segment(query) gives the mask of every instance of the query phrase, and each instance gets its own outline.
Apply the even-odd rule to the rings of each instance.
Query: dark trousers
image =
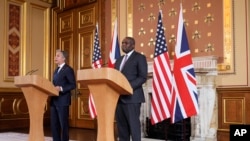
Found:
[[[50,106],[51,122],[51,129],[52,133],[53,141],[69,141],[69,123],[68,119],[69,115],[69,106]]]
[[[130,136],[132,137],[132,141],[141,141],[141,132],[140,115],[140,110],[141,104],[139,103],[134,104],[134,103],[125,104],[123,103],[118,103],[117,105],[116,114],[116,118],[118,133],[119,141],[130,141]]]

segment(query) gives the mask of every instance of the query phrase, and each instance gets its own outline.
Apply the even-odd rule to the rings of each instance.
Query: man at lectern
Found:
[[[147,64],[146,57],[138,52],[135,51],[135,39],[131,37],[125,37],[122,42],[122,51],[126,54],[117,59],[117,60],[115,64],[115,69],[120,70],[121,72],[127,79],[133,89],[133,94],[131,95],[120,95],[117,106],[116,111],[116,118],[118,133],[119,141],[130,141],[130,136],[132,139],[132,141],[141,141],[141,126],[139,116],[140,118],[140,113],[141,103],[145,102],[145,99],[142,85],[146,82],[148,69]]]
[[[51,97],[50,108],[51,114],[50,112],[51,124],[51,129],[52,133],[53,141],[68,141],[69,139],[69,118],[68,120],[69,114],[69,107],[71,103],[71,90],[75,89],[76,87],[76,83],[74,71],[69,65],[65,63],[65,61],[68,56],[67,52],[59,50],[57,50],[56,53],[55,58],[54,60],[57,65],[58,66],[53,75],[53,83],[59,93],[59,96],[57,96]]]

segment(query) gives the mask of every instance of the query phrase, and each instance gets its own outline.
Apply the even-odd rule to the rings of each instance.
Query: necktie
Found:
[[[122,70],[128,58],[128,57],[129,56],[125,55],[122,63],[120,67],[120,72]]]
[[[57,68],[56,72],[59,73],[60,69],[60,67],[57,67]]]
[[[58,75],[58,70],[59,72],[60,67],[57,67],[57,68],[54,73],[53,79],[53,83],[55,83],[56,80]]]

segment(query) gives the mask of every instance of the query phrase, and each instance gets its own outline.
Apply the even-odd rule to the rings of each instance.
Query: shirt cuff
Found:
[[[63,89],[60,85],[60,90],[62,93]]]

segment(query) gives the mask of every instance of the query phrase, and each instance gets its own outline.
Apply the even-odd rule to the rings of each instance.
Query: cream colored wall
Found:
[[[8,58],[7,57],[7,37],[6,37],[8,30],[8,3],[16,4],[21,6],[21,25],[20,29],[21,33],[20,38],[21,45],[20,46],[20,75],[25,75],[29,71],[33,69],[38,69],[38,71],[34,73],[42,76],[49,79],[50,74],[49,74],[50,59],[49,61],[50,43],[50,4],[43,2],[40,0],[24,0],[26,1],[14,0],[11,1],[7,0],[0,0],[0,7],[1,10],[0,15],[0,20],[2,21],[0,25],[1,34],[0,35],[1,48],[0,57],[0,65],[7,68],[7,65],[3,62],[6,62]],[[5,73],[7,70],[1,71],[0,76],[0,87],[15,87],[13,83],[13,79],[11,78],[6,79],[6,75]]]
[[[233,4],[234,10],[234,39],[235,59],[235,74],[223,74],[225,75],[220,74],[217,78],[216,82],[218,87],[219,86],[226,86],[230,87],[237,86],[249,86],[249,79],[250,81],[249,72],[249,49],[250,47],[248,43],[249,41],[249,29],[250,25],[249,24],[249,20],[247,23],[247,17],[249,17],[249,4],[248,0],[234,0],[234,6]]]

